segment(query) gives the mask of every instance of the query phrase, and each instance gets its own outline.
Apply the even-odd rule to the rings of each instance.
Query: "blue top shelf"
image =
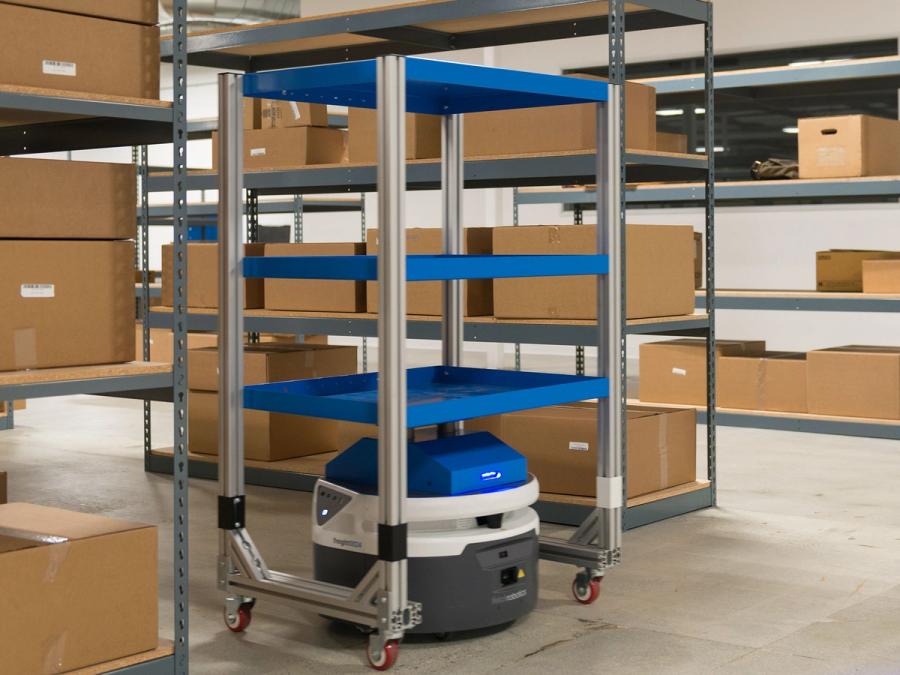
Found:
[[[412,57],[406,57],[406,106],[408,112],[440,115],[606,101],[608,97],[608,85],[602,81]],[[376,108],[376,60],[358,61],[245,74],[244,79],[244,96],[265,98],[372,108]]]

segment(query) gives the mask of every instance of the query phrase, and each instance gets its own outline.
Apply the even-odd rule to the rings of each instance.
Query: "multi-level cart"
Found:
[[[590,516],[569,539],[540,537],[541,557],[578,566],[574,592],[583,603],[595,600],[604,570],[619,562],[624,498],[620,401],[621,344],[619,150],[618,140],[620,87],[593,81],[398,56],[382,56],[378,59],[250,74],[220,76],[220,215],[224,232],[220,242],[220,471],[219,526],[221,530],[219,585],[226,592],[225,621],[234,630],[246,629],[256,596],[267,595],[295,599],[319,613],[372,628],[368,659],[377,670],[389,667],[397,656],[397,641],[429,611],[407,595],[407,442],[414,429],[436,425],[439,435],[458,439],[465,419],[585,399],[598,400],[597,501]],[[243,95],[377,108],[378,136],[379,255],[375,256],[242,258],[242,149],[241,108]],[[271,571],[247,531],[245,511],[242,407],[378,424],[378,556],[369,572],[354,589]],[[462,254],[463,113],[572,103],[598,104],[596,166],[599,222],[596,254],[557,256],[471,256]],[[243,387],[243,331],[242,277],[377,280],[379,284],[379,367],[377,373]],[[460,279],[563,275],[597,275],[598,320],[595,334],[600,356],[597,377],[469,369],[463,366],[463,316]],[[405,112],[442,115],[443,255],[406,257],[404,207],[406,186]],[[442,365],[406,370],[406,281],[440,280],[443,284]]]

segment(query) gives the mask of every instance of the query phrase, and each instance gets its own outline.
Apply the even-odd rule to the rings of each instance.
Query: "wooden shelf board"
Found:
[[[125,363],[66,367],[0,372],[0,386],[5,386],[96,379],[145,375],[157,373],[167,373],[172,371],[172,364],[137,361]]]
[[[661,490],[630,498],[627,501],[627,506],[630,508],[657,501],[704,489],[710,485],[709,481],[703,480],[699,480],[683,484]],[[592,507],[597,503],[594,497],[566,495],[541,492],[540,501],[569,504]]]
[[[174,646],[172,641],[164,639],[160,639],[159,645],[155,649],[114,660],[78,669],[73,671],[69,671],[67,675],[99,675],[134,666],[172,655],[174,652]]]
[[[325,464],[338,455],[337,451],[273,461],[262,461],[246,459],[245,466],[256,468],[315,476],[323,476]],[[212,464],[218,464],[218,456],[196,453],[189,453],[189,459]],[[173,457],[173,448],[152,449],[152,454],[168,457]]]

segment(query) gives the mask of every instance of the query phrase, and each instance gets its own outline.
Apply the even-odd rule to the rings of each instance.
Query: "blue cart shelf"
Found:
[[[582,400],[607,397],[609,384],[606,378],[458,367],[435,366],[407,370],[408,403],[407,426],[413,428]],[[252,409],[373,424],[378,423],[378,373],[363,374],[244,386],[244,407]]]

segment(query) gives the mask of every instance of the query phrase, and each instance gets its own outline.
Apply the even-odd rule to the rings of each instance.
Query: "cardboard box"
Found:
[[[357,373],[357,350],[356,346],[263,343],[244,346],[244,385],[351,374]],[[219,391],[218,354],[216,346],[191,350],[188,361],[188,385],[191,390],[206,391]]]
[[[260,100],[261,107],[260,124],[258,128],[265,129],[303,127],[307,126],[328,127],[328,120],[327,105],[321,104],[265,99]]]
[[[93,162],[14,158],[0,158],[0,233],[0,238],[57,239],[130,239],[136,236],[136,173],[134,165]]]
[[[869,250],[854,250],[835,249],[827,251],[821,251],[816,254],[816,291],[851,292],[863,292],[863,262],[870,260],[900,260],[900,252]]]
[[[334,451],[338,449],[338,422],[334,420],[276,413],[246,409],[244,413],[245,459],[260,461],[274,461]],[[219,413],[218,392],[190,391],[188,398],[190,433],[190,452],[213,455],[218,455],[218,427]]]
[[[807,413],[806,371],[806,357],[805,353],[785,352],[767,352],[758,356],[720,356],[717,360],[717,406],[728,408]]]
[[[466,156],[490,156],[547,152],[564,152],[596,149],[596,104],[577,104],[571,105],[483,112],[464,115],[464,143]],[[656,93],[654,88],[646,85],[630,82],[625,86],[626,128],[626,147],[630,150],[656,150]]]
[[[8,85],[33,87],[148,99],[159,99],[160,55],[160,35],[158,27],[141,25],[0,3],[0,38],[4,46],[3,57],[0,61],[0,82]],[[109,4],[129,4],[111,0]]]
[[[704,339],[685,338],[641,344],[639,356],[639,400],[655,403],[671,403],[693,405],[706,405],[707,368],[706,363],[706,344]],[[762,356],[765,350],[765,341],[716,340],[716,356]]]
[[[0,471],[0,505],[8,503],[8,474],[4,471]]]
[[[438,280],[433,282],[416,282],[407,284],[407,313],[412,315],[442,316],[442,283]],[[463,281],[463,298],[465,316],[478,316],[491,315],[493,311],[493,279]],[[407,255],[426,254],[439,254],[443,251],[442,228],[408,228],[406,232]],[[492,228],[465,228],[464,252],[479,255],[490,255],[493,251],[493,241]],[[378,282],[367,282],[367,312],[378,313]],[[370,229],[367,234],[366,255],[378,255],[378,229]]]
[[[0,651],[3,655],[3,670],[9,673],[61,673],[154,649],[158,646],[157,530],[152,526],[121,520],[22,503],[0,505],[0,578],[15,582],[4,584],[3,605],[7,612],[0,635]]]
[[[695,290],[700,289],[704,287],[704,271],[705,249],[703,239],[703,233],[699,232],[694,232],[694,243],[695,247],[694,260],[694,284]]]
[[[678,153],[685,154],[689,152],[688,147],[688,139],[687,134],[661,132],[657,130],[656,137],[656,150],[661,152]]]
[[[150,361],[160,363],[173,363],[173,331],[163,328],[150,328]],[[188,332],[187,337],[187,345],[189,350],[217,346],[218,334],[216,333]],[[142,360],[143,350],[143,329],[141,323],[136,323],[135,330],[136,360]]]
[[[195,242],[187,244],[188,256],[188,308],[217,308],[219,304],[218,245],[213,242]],[[173,305],[173,258],[174,244],[167,244],[162,246],[162,256],[161,299],[168,307]],[[244,309],[262,308],[264,297],[264,279],[244,279]],[[248,257],[264,255],[264,244],[244,244],[244,255]]]
[[[124,362],[134,360],[134,244],[129,241],[75,241],[1,240],[0,245],[0,313],[4,317],[0,324],[0,371]]]
[[[406,159],[420,159],[439,158],[441,154],[441,120],[439,116],[421,114],[407,113],[405,119]],[[361,163],[372,164],[377,162],[377,123],[375,110],[351,107],[348,111],[348,158],[351,163]]]
[[[79,0],[75,2],[71,0],[3,0],[3,4],[19,5],[105,19],[149,25],[156,25],[158,21],[158,0]]]
[[[345,131],[339,128],[303,127],[264,129],[244,129],[244,169],[248,171],[299,167],[308,165],[341,163],[343,154]],[[218,132],[212,132],[212,167],[218,166]]]
[[[334,312],[364,312],[366,307],[366,282],[322,280],[316,279],[265,279],[265,304],[265,309]],[[365,243],[306,243],[284,244],[265,244],[265,256],[338,256],[361,255],[365,253]]]
[[[596,495],[597,435],[598,428],[596,403],[574,403],[518,412],[466,421],[467,431],[489,431],[527,457],[529,471],[537,477],[541,492],[591,497]],[[627,494],[630,498],[696,480],[696,412],[691,409],[639,408],[627,410]]]
[[[864,346],[853,345],[812,351],[807,354],[807,383],[809,412],[815,414],[900,420],[900,347]]]
[[[799,158],[799,178],[825,178],[900,175],[900,121],[865,115],[844,116],[800,119],[798,124]]]
[[[17,400],[13,402],[13,410],[18,411],[25,410],[27,407],[27,402],[24,400]],[[7,401],[0,401],[0,416],[3,416],[7,414]]]
[[[251,98],[245,97],[243,100],[243,129],[246,130],[260,129],[262,124],[261,119],[262,100],[257,98]],[[217,147],[212,151],[217,154]],[[216,166],[215,158],[212,166]]]
[[[694,314],[694,238],[692,226],[629,225],[627,229],[626,256],[626,309],[628,318],[640,318]],[[549,319],[596,319],[596,278],[584,276],[500,279],[494,280],[494,314],[499,318]],[[596,226],[576,225],[552,226],[551,225],[494,228],[494,254],[590,254],[596,251]]]
[[[864,293],[900,294],[900,259],[895,260],[867,260],[862,262],[862,289]]]

